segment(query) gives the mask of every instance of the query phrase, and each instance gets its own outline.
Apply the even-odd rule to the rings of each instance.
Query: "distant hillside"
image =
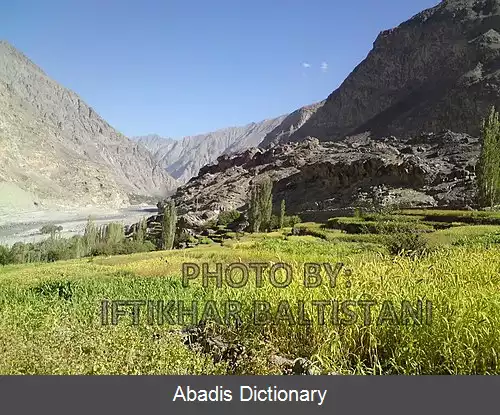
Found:
[[[54,81],[32,62],[8,43],[0,41],[0,211],[57,205],[62,206],[96,206],[117,207],[129,205],[129,196],[133,196],[135,200],[150,196],[158,197],[167,195],[176,188],[177,182],[160,167],[147,149],[116,131],[77,95]]]
[[[283,116],[263,121],[257,123],[252,123],[242,127],[232,127],[205,134],[185,137],[179,140],[168,138],[163,138],[157,135],[150,135],[142,137],[133,138],[149,149],[159,161],[162,167],[176,179],[182,182],[186,182],[198,174],[200,168],[215,161],[220,155],[235,153],[259,145],[268,133],[272,131],[284,121],[287,116]]]

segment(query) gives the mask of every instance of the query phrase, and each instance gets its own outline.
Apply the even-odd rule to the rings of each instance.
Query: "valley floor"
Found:
[[[41,227],[48,224],[52,224],[64,227],[60,234],[63,237],[69,237],[83,234],[84,228],[89,216],[99,225],[103,225],[112,222],[119,222],[125,224],[130,224],[139,222],[143,218],[156,214],[157,210],[157,206],[141,205],[137,205],[125,209],[109,210],[90,208],[75,210],[64,210],[60,211],[52,210],[43,210],[30,212],[14,213],[11,211],[7,214],[0,214],[0,245],[11,245],[17,242],[37,242],[48,238],[48,235],[42,234],[40,232]]]
[[[318,224],[301,224],[310,235],[288,235],[289,231],[247,235],[219,243],[208,243],[189,249],[86,258],[50,263],[0,266],[0,374],[281,374],[295,372],[298,361],[307,373],[340,374],[500,374],[500,225],[458,226],[426,234],[433,251],[417,257],[390,254],[380,241],[379,235],[349,235],[339,230],[321,229]],[[225,277],[217,288],[213,277],[205,288],[201,275],[183,286],[182,271],[184,263],[208,264],[213,272],[216,263],[248,265],[256,262],[289,264],[293,279],[285,289],[270,285],[270,274],[265,270],[263,287],[257,287],[255,273],[250,271],[248,283],[239,288],[229,286]],[[163,308],[163,325],[158,311],[151,325],[144,304],[134,325],[130,306],[119,306],[125,313],[113,325],[113,302],[117,300],[174,301],[176,305],[170,311]],[[323,282],[315,288],[304,288],[304,266],[308,263],[344,264],[333,285],[324,267],[322,272]],[[227,315],[225,307],[231,300],[241,305],[241,322],[198,324],[199,319],[217,321],[217,314]],[[262,325],[255,323],[255,300],[269,303],[272,320]],[[355,302],[351,307],[339,310],[340,323],[331,316],[333,299]],[[312,307],[313,301],[331,301],[326,307],[324,324],[320,324],[318,307]],[[198,304],[195,323],[189,322],[193,303]],[[366,303],[375,302],[370,311],[371,320],[366,324]],[[207,304],[215,305],[218,310],[206,314]],[[234,279],[241,280],[241,273],[235,270]],[[279,306],[285,301],[291,306],[287,309]],[[419,301],[423,306],[423,313],[418,313]],[[300,300],[304,302],[306,311],[301,311]],[[185,319],[182,325],[178,319],[182,313]],[[308,318],[313,324],[300,324]],[[348,308],[355,312],[354,322]]]

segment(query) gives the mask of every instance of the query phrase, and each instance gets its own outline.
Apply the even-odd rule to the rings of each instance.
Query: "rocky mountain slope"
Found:
[[[479,152],[479,142],[476,137],[448,132],[425,134],[406,140],[399,140],[393,137],[375,140],[366,135],[360,135],[337,142],[321,142],[313,137],[299,143],[290,143],[265,149],[252,148],[233,156],[221,156],[215,164],[203,167],[198,177],[179,189],[173,196],[179,212],[190,224],[197,225],[215,217],[222,211],[243,208],[247,202],[250,187],[264,177],[270,177],[274,182],[273,204],[278,207],[283,198],[286,202],[287,210],[292,213],[331,211],[364,204],[368,205],[399,203],[408,206],[436,206],[461,207],[474,204],[475,180],[475,166]]]
[[[369,131],[376,137],[391,135],[405,138],[424,132],[437,132],[447,129],[464,132],[475,135],[479,133],[479,122],[492,104],[498,104],[500,85],[500,0],[444,0],[433,8],[423,11],[397,27],[380,33],[366,59],[360,63],[336,91],[330,95],[322,106],[314,109],[313,113],[301,127],[276,137],[278,142],[299,141],[308,136],[313,136],[323,141],[339,140],[346,136]]]
[[[147,149],[116,131],[77,95],[51,79],[37,66],[8,43],[3,40],[0,44],[0,211],[7,212],[11,209],[19,210],[57,206],[103,206],[114,208],[129,205],[129,197],[166,196],[179,184],[161,168]]]
[[[492,104],[498,106],[500,99],[500,0],[445,0],[433,8],[423,11],[397,27],[380,33],[367,57],[325,101],[300,109],[288,117],[264,138],[259,149],[251,149],[233,157],[221,156],[215,164],[201,169],[199,175],[177,191],[173,197],[184,217],[194,224],[216,216],[220,211],[244,207],[251,184],[267,174],[275,181],[275,201],[285,198],[290,212],[318,212],[346,208],[363,202],[378,203],[402,202],[409,206],[435,206],[463,208],[474,203],[475,169],[479,148],[480,123]]]
[[[133,138],[150,150],[159,161],[160,165],[177,180],[185,182],[197,175],[200,168],[215,161],[222,154],[231,154],[260,144],[265,137],[285,120],[286,116],[249,124],[241,127],[231,127],[204,134],[185,137],[179,140],[152,135]]]

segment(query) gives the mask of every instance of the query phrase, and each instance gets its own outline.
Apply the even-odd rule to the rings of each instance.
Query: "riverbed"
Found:
[[[64,227],[60,233],[61,237],[70,237],[76,235],[82,235],[89,217],[98,225],[102,225],[113,222],[118,222],[124,225],[129,225],[137,222],[144,218],[157,214],[157,207],[148,205],[137,205],[122,209],[112,210],[89,208],[74,210],[59,211],[51,210],[42,210],[30,212],[12,213],[0,215],[0,244],[9,246],[17,242],[37,242],[46,239],[49,235],[40,233],[40,229],[45,225],[51,224]]]

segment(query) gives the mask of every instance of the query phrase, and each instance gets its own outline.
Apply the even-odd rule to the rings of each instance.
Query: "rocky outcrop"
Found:
[[[152,135],[133,138],[150,150],[155,156],[162,167],[177,180],[184,183],[197,174],[202,166],[213,162],[222,154],[231,154],[260,144],[268,132],[272,131],[277,126],[281,124],[285,116],[275,118],[239,127],[232,127],[205,134],[185,137],[179,140]]]
[[[221,156],[216,163],[202,168],[198,176],[179,188],[173,196],[180,215],[194,227],[219,215],[221,211],[244,208],[247,202],[250,186],[268,175],[274,182],[274,206],[279,207],[280,200],[285,199],[288,213],[304,214],[308,212],[331,212],[363,204],[376,205],[396,204],[411,206],[465,207],[474,205],[475,183],[475,165],[479,151],[479,139],[467,135],[447,131],[436,134],[431,133],[404,140],[391,137],[375,140],[366,134],[348,138],[338,142],[323,143],[312,137],[300,143],[290,143],[265,149],[253,148],[232,156]]]
[[[40,208],[51,206],[78,207],[91,205],[115,208],[128,205],[131,197],[164,197],[177,187],[177,182],[160,167],[150,152],[141,145],[130,140],[115,130],[77,95],[51,79],[38,67],[26,57],[6,42],[0,42],[0,211]]]
[[[337,90],[328,97],[323,105],[315,109],[306,122],[296,130],[281,129],[283,133],[276,136],[279,142],[299,141],[308,136],[315,136],[321,141],[336,141],[348,136],[370,131],[373,137],[394,135],[400,138],[410,137],[425,132],[437,132],[447,129],[464,132],[476,136],[479,132],[480,122],[492,104],[498,105],[500,89],[500,0],[445,0],[433,8],[423,11],[397,27],[380,33],[367,57],[358,65]]]

